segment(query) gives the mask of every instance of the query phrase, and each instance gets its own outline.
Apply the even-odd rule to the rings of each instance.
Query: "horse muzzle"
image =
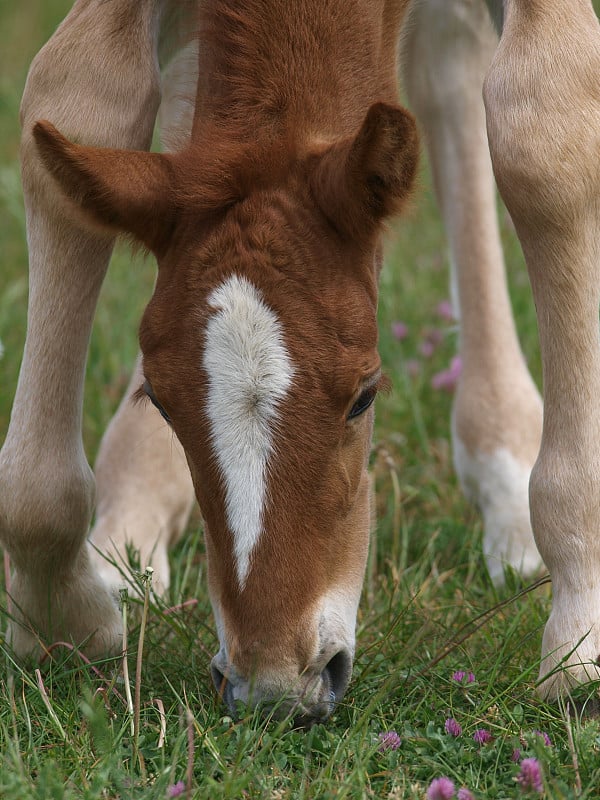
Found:
[[[238,719],[248,710],[258,709],[263,717],[270,717],[279,720],[289,718],[293,720],[294,727],[307,729],[315,724],[325,722],[331,715],[336,705],[344,695],[350,680],[352,667],[352,655],[348,649],[344,648],[335,653],[322,669],[306,669],[294,677],[270,673],[268,678],[257,672],[248,679],[241,676],[222,650],[211,661],[211,674],[217,691],[224,701],[233,717]]]

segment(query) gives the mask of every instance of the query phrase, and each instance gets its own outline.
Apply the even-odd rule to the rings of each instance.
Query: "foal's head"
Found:
[[[345,691],[351,673],[356,615],[367,553],[370,517],[367,465],[373,422],[373,401],[383,382],[377,350],[376,306],[382,223],[407,196],[415,169],[416,137],[412,119],[398,107],[375,103],[354,136],[331,143],[254,142],[251,147],[214,141],[171,156],[73,146],[47,123],[38,123],[34,132],[43,160],[69,196],[101,225],[131,234],[156,254],[159,270],[155,291],[142,320],[140,332],[145,378],[144,390],[173,429],[185,449],[206,527],[210,593],[221,645],[211,667],[215,685],[233,710],[239,701],[291,713],[302,723],[325,719]]]

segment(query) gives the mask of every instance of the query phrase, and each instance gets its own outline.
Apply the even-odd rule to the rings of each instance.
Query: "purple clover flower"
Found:
[[[389,750],[395,750],[399,748],[402,740],[395,730],[380,732],[378,736],[380,743],[378,750],[382,752]]]
[[[451,321],[455,320],[455,317],[452,305],[450,301],[445,299],[438,303],[436,310],[436,314],[442,319],[446,321]]]
[[[484,745],[490,742],[493,738],[491,733],[486,729],[482,728],[476,730],[473,735],[473,739],[476,743],[480,745]]]
[[[459,737],[462,733],[462,728],[455,718],[449,717],[445,722],[445,729],[446,733],[454,737]]]
[[[516,763],[520,762],[521,756],[521,752],[520,748],[515,748],[512,753],[511,760]]]
[[[168,787],[167,794],[167,798],[174,798],[178,797],[184,793],[186,787],[184,782],[180,780],[176,783]]]
[[[548,747],[552,747],[552,742],[548,734],[545,732],[538,730],[534,730],[534,734],[542,738],[544,742],[544,744]]]
[[[435,344],[429,340],[424,340],[419,346],[419,354],[425,358],[430,358],[433,354],[435,350]]]
[[[447,777],[443,776],[433,780],[427,790],[427,800],[451,800],[455,793],[455,787],[453,782]]]
[[[397,341],[401,341],[407,338],[409,331],[408,326],[404,322],[400,321],[396,321],[391,324],[391,328],[392,334]]]
[[[523,791],[533,790],[539,793],[543,793],[543,782],[541,768],[539,762],[536,758],[526,758],[521,763],[521,769],[519,774],[516,779]]]
[[[474,800],[474,795],[467,787],[463,787],[458,790],[457,796],[457,800]]]
[[[452,393],[456,387],[462,371],[462,361],[460,356],[454,356],[451,361],[450,366],[446,369],[434,374],[431,380],[431,387],[435,390],[444,390]]]
[[[473,672],[468,672],[461,670],[459,670],[454,672],[452,676],[452,680],[460,684],[469,684],[475,682],[475,676]]]

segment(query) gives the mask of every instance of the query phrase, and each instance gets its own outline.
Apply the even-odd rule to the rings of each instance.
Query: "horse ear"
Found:
[[[48,121],[40,121],[33,126],[33,136],[44,164],[68,197],[85,212],[88,217],[101,227],[131,234],[151,250],[160,249],[172,226],[174,207],[172,200],[172,172],[169,157],[162,154],[85,146],[71,143]]]
[[[354,236],[361,231],[371,232],[376,225],[399,210],[404,200],[409,196],[418,163],[418,138],[415,121],[409,112],[399,107],[377,102],[370,107],[357,135],[333,145],[320,155],[312,176],[313,193],[323,212],[337,229],[346,235]]]

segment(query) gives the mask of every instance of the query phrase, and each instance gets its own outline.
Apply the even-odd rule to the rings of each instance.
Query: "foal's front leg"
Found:
[[[35,120],[48,119],[69,137],[96,144],[142,149],[149,146],[159,100],[156,48],[160,11],[158,0],[79,0],[58,30],[32,63],[22,103],[22,168],[30,257],[30,286],[27,339],[9,430],[0,457],[0,537],[15,567],[12,592],[15,620],[10,627],[10,638],[15,651],[21,655],[38,648],[39,639],[67,638],[85,644],[87,652],[100,653],[119,648],[119,617],[113,600],[92,565],[86,540],[96,487],[82,447],[81,432],[83,383],[87,348],[95,306],[112,248],[111,236],[89,230],[77,219],[44,169],[30,135]]]
[[[491,578],[501,583],[506,563],[524,574],[534,574],[542,564],[531,531],[528,496],[529,475],[540,445],[542,408],[540,396],[527,370],[517,337],[508,294],[496,212],[495,188],[488,149],[481,85],[498,41],[483,0],[423,0],[413,5],[405,42],[406,84],[410,100],[424,131],[438,196],[450,244],[454,298],[460,326],[459,351],[463,364],[454,404],[452,434],[455,466],[465,494],[482,512],[484,524],[483,548]]]
[[[532,520],[537,544],[553,579],[553,605],[543,638],[541,672],[543,693],[552,697],[573,683],[600,678],[600,388],[600,350],[598,312],[600,294],[600,95],[597,84],[600,73],[600,29],[590,0],[512,0],[506,4],[505,32],[486,81],[485,93],[491,151],[498,184],[515,223],[523,247],[536,302],[544,377],[544,425],[540,454],[532,473],[530,491]],[[563,658],[565,670],[555,670]]]

